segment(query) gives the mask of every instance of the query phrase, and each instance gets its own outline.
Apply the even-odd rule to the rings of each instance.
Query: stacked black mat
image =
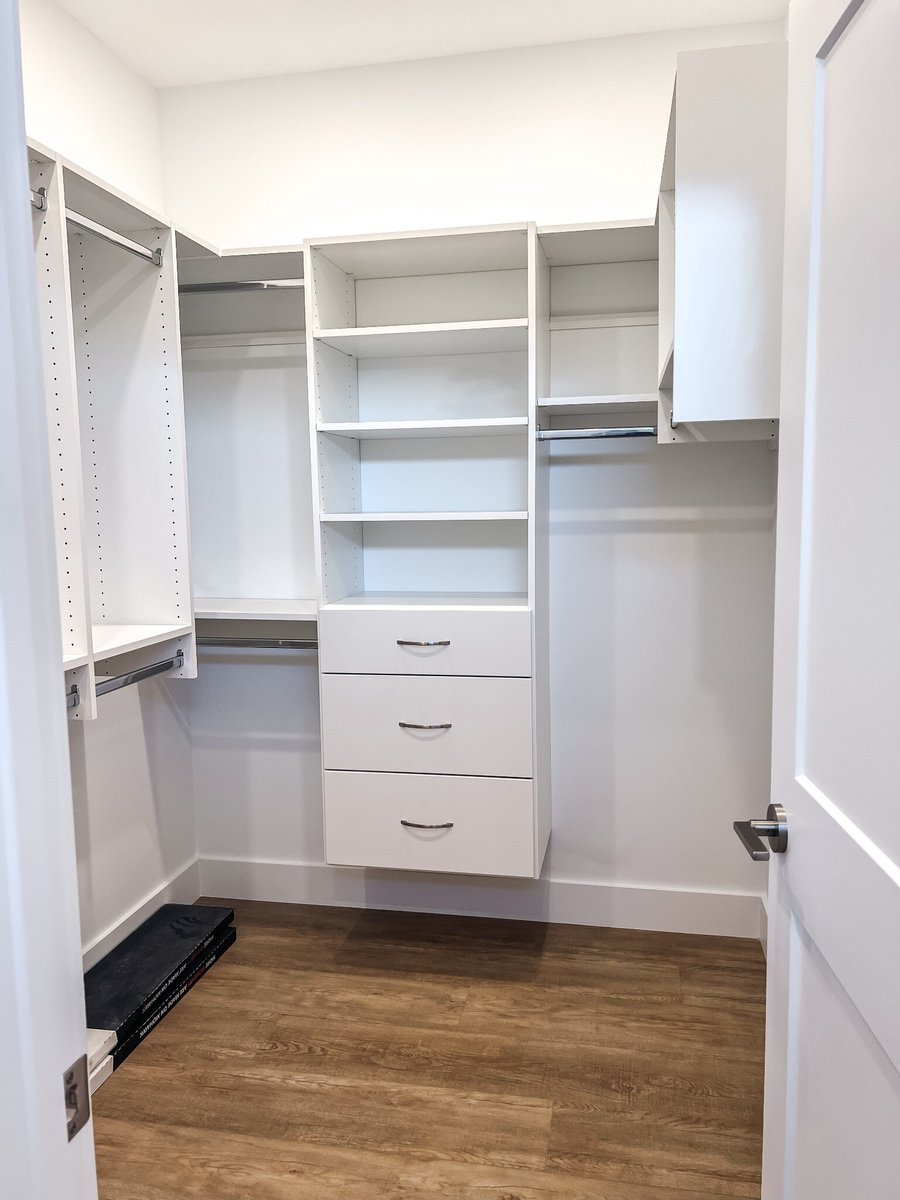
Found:
[[[139,1045],[155,1026],[183,997],[235,941],[234,910],[220,907],[169,904],[162,907],[85,975],[87,1024],[89,1028],[115,1031],[117,1043],[111,1052],[114,1070]]]

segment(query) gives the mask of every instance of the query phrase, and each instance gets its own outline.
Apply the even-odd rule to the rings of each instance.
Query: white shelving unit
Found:
[[[315,619],[312,491],[310,469],[302,251],[298,248],[219,255],[200,252],[187,239],[180,265],[180,300],[196,589],[195,616],[205,620],[293,621]]]
[[[98,676],[115,676],[182,654],[181,665],[169,673],[183,677],[196,676],[182,386],[173,230],[165,220],[106,188],[91,177],[67,165],[63,168],[85,506],[85,553],[88,567],[93,656]]]
[[[70,719],[83,720],[97,716],[96,681],[181,656],[172,674],[190,677],[195,671],[182,397],[172,232],[166,221],[34,144],[29,151],[56,533],[65,692]]]
[[[540,693],[548,687],[533,645],[543,611],[546,546],[536,529],[541,521],[535,461],[535,227],[517,226],[312,242],[306,252],[310,401],[318,524],[319,647],[322,677],[326,852],[329,863],[533,877],[539,874],[549,835],[549,740]],[[486,827],[483,800],[495,797],[516,828]],[[385,737],[363,728],[362,715],[376,694]],[[436,796],[448,807],[438,829],[420,813],[434,808]],[[518,780],[500,779],[514,757]],[[504,743],[506,758],[490,749]]]

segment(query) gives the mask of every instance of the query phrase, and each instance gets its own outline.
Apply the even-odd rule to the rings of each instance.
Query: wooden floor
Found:
[[[759,1197],[765,965],[757,942],[465,918],[237,902],[238,942],[95,1095],[95,1130],[102,1200],[431,1200],[708,1200],[712,1197]]]

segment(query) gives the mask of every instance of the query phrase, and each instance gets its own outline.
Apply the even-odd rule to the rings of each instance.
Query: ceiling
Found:
[[[787,0],[142,0],[141,4],[114,0],[57,0],[58,4],[107,45],[112,52],[155,86],[160,88],[546,44],[670,29],[777,19],[786,13]]]

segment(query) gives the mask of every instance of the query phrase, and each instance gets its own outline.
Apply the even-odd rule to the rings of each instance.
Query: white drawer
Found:
[[[508,676],[531,676],[531,615],[529,611],[446,611],[423,608],[388,610],[332,609],[326,607],[319,611],[318,630],[321,670],[327,673]],[[430,646],[402,643],[437,643]]]
[[[523,777],[532,777],[531,680],[515,678],[477,678],[450,676],[322,675],[321,682],[323,761],[326,769]],[[439,728],[407,728],[411,725]]]
[[[503,876],[534,877],[533,793],[531,781],[523,780],[326,771],[324,777],[326,856],[328,864]],[[439,829],[416,829],[402,823],[451,826]]]

